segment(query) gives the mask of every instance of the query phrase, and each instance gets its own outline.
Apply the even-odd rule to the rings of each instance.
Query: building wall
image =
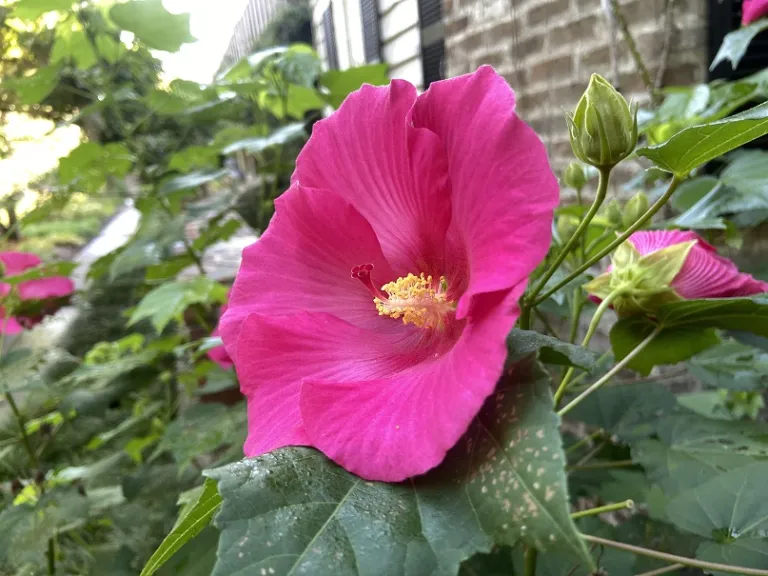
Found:
[[[390,78],[406,79],[421,89],[423,85],[418,7],[417,0],[377,0],[379,19],[381,51],[382,61],[388,63]],[[314,0],[313,5],[313,30],[316,50],[327,66],[326,40],[323,25],[323,15],[330,5],[332,9],[339,67],[343,69],[366,64],[364,48],[363,30],[360,0]]]
[[[541,136],[548,147],[555,169],[559,172],[572,158],[563,111],[574,107],[587,84],[590,74],[596,71],[613,81],[611,61],[612,33],[601,0],[442,0],[446,35],[446,77],[473,71],[481,64],[492,64],[517,92],[518,112]],[[674,5],[672,42],[669,61],[664,78],[664,86],[707,81],[707,3],[702,0],[675,0]],[[620,0],[621,9],[646,63],[654,76],[659,64],[665,32],[665,0]],[[626,96],[642,101],[648,97],[629,53],[617,31],[619,87]]]

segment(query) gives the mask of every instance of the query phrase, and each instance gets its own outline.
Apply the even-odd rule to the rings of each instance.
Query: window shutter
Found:
[[[334,70],[339,68],[338,58],[332,9],[332,5],[329,5],[323,14],[322,20],[325,42],[326,55],[329,68]]]
[[[365,61],[369,63],[376,63],[381,61],[380,32],[377,0],[361,0],[361,15],[363,30]]]
[[[739,28],[742,14],[742,0],[709,0],[709,63],[713,60],[726,34]],[[710,80],[718,79],[737,80],[758,72],[768,67],[768,31],[765,31],[755,37],[736,70],[732,69],[730,61],[721,63],[709,74]]]
[[[445,43],[442,16],[442,0],[418,0],[418,7],[421,37],[422,55],[422,63],[425,89],[433,82],[444,78]]]

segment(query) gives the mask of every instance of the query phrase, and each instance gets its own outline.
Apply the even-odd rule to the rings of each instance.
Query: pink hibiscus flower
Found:
[[[55,312],[60,306],[60,300],[74,293],[74,283],[67,277],[50,277],[38,279],[30,280],[19,283],[14,290],[10,284],[0,282],[0,331],[10,335],[16,334],[40,322],[44,316]],[[37,267],[42,263],[39,257],[34,254],[21,252],[0,252],[0,265],[2,269],[2,276],[8,277],[17,275],[31,268]],[[25,303],[40,301],[40,306],[34,307],[34,311],[21,312],[12,317],[6,317],[5,309],[1,304],[13,292],[13,297],[17,297],[22,309],[26,308]]]
[[[224,369],[228,369],[232,367],[233,363],[224,346],[220,345],[209,350],[207,354],[210,359]],[[210,336],[212,337],[216,337],[220,336],[220,327],[218,324]],[[221,307],[220,316],[226,312],[228,307],[226,304]]]
[[[768,16],[768,0],[744,0],[742,10],[742,26],[746,26],[764,17]]]
[[[246,456],[256,456],[287,445],[312,445],[348,470],[370,480],[399,481],[434,468],[461,437],[500,377],[506,357],[505,338],[519,315],[518,302],[530,274],[547,254],[558,187],[539,137],[514,113],[514,95],[507,83],[488,66],[475,73],[435,83],[421,96],[409,82],[394,80],[388,88],[367,86],[350,95],[337,112],[314,126],[313,134],[298,159],[291,188],[276,201],[276,214],[262,238],[246,250],[221,326],[222,339],[234,363],[248,404],[249,432],[244,448]]]
[[[741,297],[768,292],[768,283],[756,279],[749,274],[741,273],[731,261],[717,253],[716,249],[694,232],[688,231],[670,230],[672,231],[639,231],[630,236],[629,240],[641,255],[646,255],[667,247],[691,241],[697,241],[688,254],[680,271],[675,277],[670,286],[682,299],[723,298]]]

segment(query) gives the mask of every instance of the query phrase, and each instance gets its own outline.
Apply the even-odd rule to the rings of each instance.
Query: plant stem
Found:
[[[590,342],[595,333],[604,314],[607,311],[614,300],[624,292],[621,290],[616,290],[610,294],[607,298],[600,303],[593,316],[586,334],[581,344],[582,347],[586,347]],[[558,406],[567,389],[569,383],[575,371],[576,370],[572,367],[567,370],[554,396],[554,407]]]
[[[49,576],[54,576],[56,572],[55,559],[55,541],[53,537],[48,540],[47,560],[48,564],[48,572]]]
[[[200,255],[196,252],[186,237],[185,232],[182,236],[182,241],[188,256],[193,260],[201,275],[205,276],[206,272]],[[170,207],[167,199],[161,199],[161,205],[164,210],[169,216],[173,217],[173,212]]]
[[[676,563],[668,566],[647,572],[637,575],[638,576],[659,576],[685,568],[685,564]]]
[[[626,19],[621,11],[618,0],[608,0],[610,1],[614,17],[621,31],[624,40],[632,56],[639,73],[646,88],[651,98],[653,105],[656,106],[659,102],[659,92],[656,88],[655,84],[643,59],[637,48],[636,44],[630,30]]]
[[[582,295],[581,287],[577,287],[574,291],[573,296],[574,305],[573,307],[569,337],[569,342],[573,344],[578,336],[578,332],[582,311],[586,302]]]
[[[571,514],[571,518],[575,520],[584,517],[596,515],[621,510],[634,508],[634,501],[630,499],[626,500],[627,501],[607,505],[573,513]]]
[[[624,368],[658,336],[661,331],[661,327],[657,327],[651,334],[601,378],[563,408],[557,412],[561,417],[581,403],[585,398],[600,388]]]
[[[538,551],[534,548],[530,547],[525,550],[524,556],[524,569],[523,576],[535,576],[536,572]]]
[[[545,300],[609,254],[617,247],[627,240],[634,232],[638,230],[663,207],[681,183],[683,181],[674,176],[666,192],[631,226],[621,235],[609,245],[587,261],[561,281],[555,286],[528,305],[537,305]],[[534,300],[531,296],[528,300]]]
[[[622,460],[618,461],[609,461],[578,464],[567,468],[567,471],[604,469],[619,468],[633,466],[635,463],[631,460]]]
[[[537,284],[531,291],[526,299],[527,307],[532,307],[537,294],[541,291],[579,241],[581,237],[586,231],[589,225],[604,201],[606,197],[610,175],[610,168],[601,168],[599,174],[599,181],[595,199],[586,214],[573,234],[559,253],[552,264],[546,272],[542,275]]]
[[[585,534],[581,534],[582,538],[589,542],[622,550],[639,555],[653,558],[668,562],[681,564],[685,566],[697,568],[707,571],[720,571],[728,573],[745,575],[750,576],[768,576],[768,570],[756,569],[744,567],[708,562],[661,552]]]
[[[601,437],[605,434],[605,430],[600,429],[581,439],[572,445],[568,447],[565,451],[566,454],[570,454],[578,450],[582,447],[588,444]]]

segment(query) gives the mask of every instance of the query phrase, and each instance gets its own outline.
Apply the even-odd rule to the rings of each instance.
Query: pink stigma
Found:
[[[382,300],[386,300],[387,296],[373,284],[371,277],[371,273],[374,267],[373,264],[362,264],[364,265],[354,266],[351,272],[351,277],[360,280],[373,296]]]

